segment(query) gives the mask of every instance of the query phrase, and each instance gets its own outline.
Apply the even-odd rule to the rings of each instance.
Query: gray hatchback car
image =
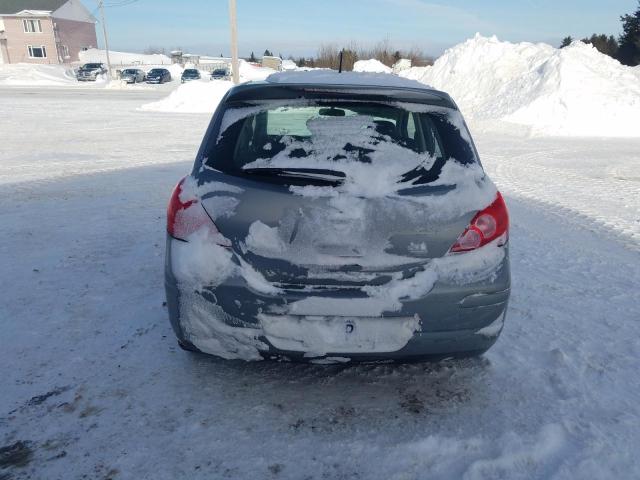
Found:
[[[232,359],[279,359],[321,362],[417,360],[482,354],[495,342],[502,330],[510,292],[508,241],[509,220],[504,200],[483,170],[469,131],[455,103],[447,94],[393,75],[319,71],[274,74],[265,81],[243,84],[230,89],[214,113],[191,172],[175,188],[168,207],[165,283],[170,321],[182,348]]]

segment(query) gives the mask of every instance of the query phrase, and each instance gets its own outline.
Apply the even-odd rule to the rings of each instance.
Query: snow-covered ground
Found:
[[[0,88],[0,218],[4,235],[0,247],[0,478],[96,479],[257,478],[475,479],[498,478],[639,478],[640,418],[638,368],[640,331],[638,297],[640,285],[640,139],[529,138],[512,134],[483,133],[474,135],[485,167],[505,196],[512,216],[511,242],[513,291],[505,329],[497,344],[482,359],[411,365],[330,366],[232,362],[188,354],[177,348],[163,304],[163,265],[165,206],[175,182],[188,171],[210,114],[171,114],[139,110],[139,106],[160,99],[162,92]]]
[[[25,86],[44,87],[53,86],[58,87],[88,85],[104,86],[104,81],[88,82],[81,83],[76,80],[74,72],[72,68],[61,65],[37,65],[21,63],[19,64],[4,64],[0,65],[0,85],[5,86]]]

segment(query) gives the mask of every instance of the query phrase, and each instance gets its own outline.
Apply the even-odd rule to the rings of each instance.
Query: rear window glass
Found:
[[[312,104],[289,105],[239,106],[225,110],[220,133],[212,136],[206,148],[207,165],[230,174],[245,175],[259,168],[272,169],[310,169],[335,171],[347,174],[355,168],[366,166],[378,169],[382,174],[398,176],[398,183],[424,184],[436,180],[446,161],[454,160],[464,165],[476,162],[475,152],[459,112],[440,107],[360,102],[324,101]]]

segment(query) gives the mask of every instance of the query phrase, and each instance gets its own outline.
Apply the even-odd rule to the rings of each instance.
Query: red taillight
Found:
[[[463,252],[473,250],[504,236],[505,243],[508,237],[509,222],[508,213],[505,203],[499,191],[496,198],[493,203],[476,214],[471,221],[469,226],[465,230],[450,249],[450,252]]]
[[[222,237],[213,223],[196,197],[187,199],[181,197],[185,181],[187,177],[185,177],[175,187],[168,205],[167,212],[167,230],[170,235],[175,238],[186,241],[187,237],[204,226],[212,236],[216,242],[222,245],[227,246],[228,241]]]

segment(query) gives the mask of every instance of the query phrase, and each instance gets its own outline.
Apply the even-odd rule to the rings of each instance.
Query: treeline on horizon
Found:
[[[321,45],[315,57],[306,58],[302,57],[296,59],[290,58],[300,67],[327,68],[338,69],[340,62],[340,54],[342,50],[342,66],[343,70],[350,71],[358,60],[365,60],[374,59],[379,61],[390,68],[401,59],[410,59],[413,66],[425,66],[433,64],[434,58],[425,54],[422,50],[417,47],[409,49],[395,49],[387,38],[370,47],[362,46],[353,41],[341,48],[336,44],[332,43],[326,43]]]
[[[623,31],[617,40],[613,35],[599,34],[594,34],[590,37],[582,39],[582,42],[593,45],[598,51],[615,59],[621,63],[628,66],[636,66],[640,64],[640,0],[638,1],[639,7],[633,14],[627,14],[620,17],[622,23]],[[570,45],[574,40],[572,36],[567,36],[561,42],[560,49]]]
[[[414,47],[408,50],[394,48],[388,38],[368,47],[362,46],[354,41],[349,42],[346,46],[342,47],[334,43],[322,43],[315,57],[297,57],[289,56],[288,59],[294,61],[298,67],[324,68],[339,69],[340,55],[342,50],[342,68],[347,71],[352,70],[356,61],[363,60],[375,59],[391,68],[399,59],[410,59],[413,66],[425,66],[433,64],[433,57],[426,55],[421,49]],[[246,60],[253,62],[259,61],[252,51],[250,56]],[[262,56],[275,56],[268,48]],[[279,53],[278,57],[285,58]]]

